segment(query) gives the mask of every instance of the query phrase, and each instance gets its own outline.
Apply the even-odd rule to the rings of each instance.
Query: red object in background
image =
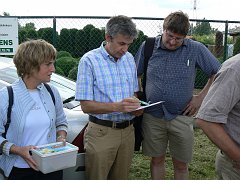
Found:
[[[79,149],[78,148],[78,153],[84,153],[85,152],[84,147],[83,138],[84,140],[84,133],[86,128],[88,124],[85,125],[85,126],[80,132],[77,137],[73,140],[72,144],[78,147]]]

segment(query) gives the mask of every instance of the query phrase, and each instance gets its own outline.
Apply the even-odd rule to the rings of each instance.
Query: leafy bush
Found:
[[[57,53],[57,59],[61,58],[62,57],[72,57],[72,56],[69,52],[65,51],[60,51],[58,52]]]
[[[59,74],[60,75],[64,76],[64,72],[63,71],[60,67],[56,66],[55,69],[55,73]]]
[[[75,59],[72,57],[62,57],[56,60],[56,66],[62,69],[64,73],[65,76],[67,77],[69,73],[70,70],[77,65],[76,59]]]
[[[215,34],[212,34],[208,35],[194,35],[193,38],[202,43],[206,45],[214,45],[215,43]]]
[[[77,80],[77,76],[78,68],[76,65],[74,68],[69,71],[69,73],[68,78],[69,78],[75,81]]]

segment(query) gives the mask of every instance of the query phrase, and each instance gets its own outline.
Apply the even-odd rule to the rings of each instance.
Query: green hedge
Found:
[[[77,80],[77,76],[78,68],[76,65],[74,68],[69,71],[69,73],[68,78],[69,78],[75,81]]]
[[[73,69],[76,65],[77,67],[77,63],[79,62],[75,61],[77,60],[71,57],[62,57],[56,60],[56,67],[58,67],[62,69],[64,73],[65,76],[67,77],[71,69]]]
[[[57,53],[57,59],[61,58],[62,57],[72,57],[72,56],[69,52],[65,51],[60,51],[58,52]]]

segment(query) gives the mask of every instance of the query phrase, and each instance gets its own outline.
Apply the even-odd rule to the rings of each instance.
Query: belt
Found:
[[[108,120],[102,120],[90,115],[89,117],[89,121],[97,124],[105,126],[119,129],[123,129],[131,125],[131,123],[132,125],[134,121],[133,120],[129,120],[121,122],[115,122]]]

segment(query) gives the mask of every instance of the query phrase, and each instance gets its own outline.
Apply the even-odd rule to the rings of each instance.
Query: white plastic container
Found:
[[[66,146],[63,146],[62,142],[56,142],[58,143],[54,143],[38,146],[37,145],[37,149],[32,149],[32,156],[33,158],[36,162],[40,171],[45,174],[48,173],[56,171],[75,166],[76,162],[78,147],[75,146],[67,142],[66,141]]]

